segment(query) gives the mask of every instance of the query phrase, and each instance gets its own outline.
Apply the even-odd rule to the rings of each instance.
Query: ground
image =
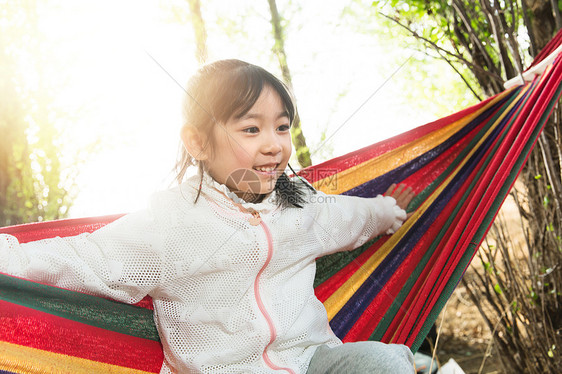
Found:
[[[476,307],[469,299],[464,287],[459,285],[438,319],[436,325],[438,329],[441,323],[441,330],[437,344],[437,358],[440,364],[445,364],[451,357],[456,361],[466,374],[474,374],[478,373],[487,374],[504,373],[500,360],[491,340],[491,333]]]
[[[460,282],[446,306],[441,313],[436,323],[437,329],[442,324],[437,347],[437,356],[439,363],[444,364],[451,358],[455,360],[466,374],[501,374],[505,373],[498,353],[493,344],[491,332],[474,303],[470,299],[465,288]],[[500,212],[505,216],[510,228],[509,229],[513,241],[518,245],[523,245],[524,238],[520,228],[518,210],[512,198],[508,197],[504,203]],[[464,276],[465,279],[470,280],[475,268],[479,268],[479,261],[475,258]]]

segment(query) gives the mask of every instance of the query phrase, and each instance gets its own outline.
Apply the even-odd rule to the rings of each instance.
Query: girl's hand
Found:
[[[384,195],[393,197],[396,201],[399,207],[405,210],[411,201],[415,196],[415,194],[411,187],[407,187],[403,184],[398,185],[398,187],[393,183],[388,189]],[[410,213],[408,217],[412,214]]]

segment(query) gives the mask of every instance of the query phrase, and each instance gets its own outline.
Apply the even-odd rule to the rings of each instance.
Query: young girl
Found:
[[[190,80],[185,108],[185,123],[180,134],[185,148],[179,166],[180,186],[154,195],[146,210],[128,215],[93,233],[21,244],[12,236],[0,235],[0,271],[74,290],[96,294],[135,304],[147,295],[153,298],[155,320],[165,355],[161,373],[341,373],[413,373],[412,355],[407,347],[374,342],[342,343],[331,331],[323,305],[314,295],[315,258],[338,251],[350,250],[381,234],[394,232],[406,218],[404,208],[413,196],[411,189],[392,186],[387,195],[369,199],[346,196],[329,196],[316,191],[301,179],[288,177],[285,173],[291,153],[290,128],[297,111],[285,85],[262,68],[237,60],[224,60],[205,66]],[[200,173],[183,181],[186,170],[189,165],[197,165]]]

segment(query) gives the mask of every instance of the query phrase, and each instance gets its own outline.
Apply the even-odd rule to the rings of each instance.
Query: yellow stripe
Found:
[[[149,372],[98,362],[86,359],[42,350],[5,342],[0,342],[0,370],[3,370],[20,373],[61,373],[84,374],[90,373],[135,374],[149,374]]]
[[[485,106],[467,116],[411,142],[396,148],[379,156],[339,172],[334,181],[334,176],[330,176],[319,180],[312,184],[315,188],[326,193],[335,194],[340,194],[358,186],[401,166],[427,152],[453,135],[463,127],[490,107],[506,96],[511,91],[507,91],[500,94],[492,100]]]
[[[518,95],[500,115],[493,124],[475,146],[471,149],[469,153],[458,166],[452,174],[440,186],[432,195],[431,202],[433,202],[436,198],[457,174],[460,170],[474,154],[479,147],[487,140],[489,136],[507,115],[512,110],[514,106],[518,105],[521,99],[531,87],[531,85],[525,85]],[[404,317],[394,332],[389,342],[394,342],[396,335],[400,332],[401,328],[405,322],[410,316],[405,312]],[[413,224],[413,222],[404,228],[404,231],[402,227],[396,233],[403,237]],[[429,204],[424,203],[422,207],[425,212],[428,208]],[[416,220],[420,217],[417,214]]]
[[[507,110],[504,110],[497,120],[488,130],[485,135],[481,138],[476,146],[472,148],[470,152],[451,174],[424,202],[413,214],[396,233],[389,238],[353,275],[324,302],[324,304],[330,321],[349,300],[359,288],[371,275],[378,266],[410,229],[419,218],[429,207],[441,193],[443,190],[458,173],[479,147],[518,101],[527,89],[526,87],[519,95],[518,98],[511,103]],[[394,300],[397,295],[387,295]],[[373,277],[371,281],[376,281]]]

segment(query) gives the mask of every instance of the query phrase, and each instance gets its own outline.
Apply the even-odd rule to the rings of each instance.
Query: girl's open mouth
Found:
[[[252,169],[258,173],[258,174],[263,175],[270,176],[275,175],[279,172],[277,172],[277,168],[279,164],[271,164],[269,165],[264,165],[255,167]]]

